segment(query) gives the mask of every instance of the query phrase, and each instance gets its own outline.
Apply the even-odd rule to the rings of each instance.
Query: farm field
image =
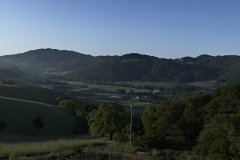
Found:
[[[36,81],[33,77],[28,75],[27,73],[26,76],[16,77],[12,79],[12,80],[16,82],[16,84],[26,84],[24,85],[29,84],[35,84],[36,82]]]
[[[69,81],[61,80],[57,79],[56,81],[66,82],[73,88],[70,90],[76,91],[81,94],[93,94],[97,96],[93,97],[79,97],[79,101],[89,104],[99,106],[100,103],[106,101],[119,101],[127,110],[130,105],[130,102],[127,100],[121,100],[110,98],[110,96],[122,96],[116,93],[117,88],[118,89],[132,90],[135,92],[149,92],[149,90],[143,89],[139,89],[127,87],[118,86],[104,85],[92,84],[88,84],[83,82],[77,81]],[[146,106],[152,106],[155,104],[148,102],[138,102],[136,97],[132,99],[137,101],[134,104],[135,107],[132,109],[135,111],[143,111]],[[100,99],[99,97],[105,97]]]
[[[32,136],[58,136],[71,135],[74,130],[77,126],[75,119],[75,115],[73,115],[69,112],[53,106],[46,105],[20,101],[18,100],[11,100],[3,98],[0,98],[0,119],[5,121],[7,125],[6,130],[10,133],[21,134],[27,136],[31,135]],[[37,116],[41,116],[43,121],[45,125],[41,130],[37,129],[33,126],[31,122]]]
[[[158,86],[167,87],[172,87],[175,83],[173,80],[169,79],[164,79],[163,81],[155,82],[149,82],[133,81],[129,81],[117,82],[115,82],[119,84],[120,83],[124,83],[136,86],[151,86],[160,87]]]
[[[22,76],[18,77],[9,77],[11,78],[7,77],[4,77],[0,76],[0,79],[8,79],[13,81],[17,84],[34,84],[35,82],[35,80],[29,77]]]
[[[212,90],[219,86],[225,85],[223,84],[225,83],[221,83],[216,81],[209,81],[205,82],[200,82],[188,83],[188,85],[191,85],[203,88],[203,89]]]
[[[68,83],[74,88],[80,91],[85,92],[91,93],[95,93],[96,88],[98,90],[102,90],[102,92],[116,92],[117,89],[124,89],[128,90],[132,89],[135,92],[149,92],[149,90],[143,89],[138,89],[127,87],[118,86],[106,85],[91,84],[83,83],[85,82],[75,81],[64,81],[64,80],[61,82],[66,82]],[[86,88],[82,88],[85,86],[87,86]]]
[[[62,93],[47,89],[34,86],[24,85],[0,85],[0,96],[14,98],[26,100],[34,101],[43,103],[54,104],[57,97],[62,97],[66,95],[62,94]]]

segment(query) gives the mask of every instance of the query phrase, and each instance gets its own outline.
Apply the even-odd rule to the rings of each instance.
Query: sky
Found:
[[[43,48],[50,48],[62,50],[71,50],[85,54],[89,54],[94,56],[103,55],[121,55],[129,53],[137,53],[155,56],[161,58],[179,58],[187,56],[195,57],[203,54],[216,55],[240,55],[240,0],[0,0],[0,56],[5,55],[21,53],[31,50]]]

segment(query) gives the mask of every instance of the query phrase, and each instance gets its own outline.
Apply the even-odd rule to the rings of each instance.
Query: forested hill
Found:
[[[110,58],[111,56],[94,57],[90,55],[87,55],[73,51],[63,50],[52,49],[48,48],[49,49],[42,49],[32,50],[22,53],[11,55],[1,56],[0,59],[2,61],[10,64],[15,65],[22,69],[43,70],[47,70],[45,69],[59,71],[73,70],[77,68],[85,67],[92,64],[96,63],[104,59]]]
[[[164,78],[169,78],[173,79],[178,82],[184,83],[197,81],[201,81],[218,80],[224,82],[231,82],[240,83],[240,56],[219,56],[201,55],[195,58],[191,57],[185,57],[178,59],[167,59],[155,57],[133,53],[121,56],[105,60],[93,65],[83,68],[77,70],[66,75],[67,78],[75,80],[81,80],[104,81],[125,81],[130,80],[153,81],[158,81]]]
[[[163,59],[159,58],[135,53],[130,53],[132,54],[128,54],[101,62],[97,64],[75,71],[67,75],[67,77],[72,79],[79,80],[89,80],[112,81],[138,80],[149,81],[158,81],[164,78],[172,78],[180,82],[187,81],[203,80],[214,79],[217,77],[218,68],[208,66],[199,64],[192,64],[187,61],[167,59]]]

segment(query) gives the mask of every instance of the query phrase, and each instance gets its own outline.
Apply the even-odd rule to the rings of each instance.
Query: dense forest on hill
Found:
[[[214,57],[206,55],[203,55],[196,58],[188,57],[184,57],[180,59],[166,59],[133,53],[131,54],[127,54],[122,56],[109,59],[87,67],[86,68],[82,68],[66,75],[67,78],[75,80],[82,80],[105,81],[127,81],[131,80],[152,81],[160,81],[164,78],[169,78],[173,79],[177,82],[184,83],[199,81],[203,81],[218,80],[229,82],[234,82],[238,81],[238,77],[231,78],[227,71],[234,67],[240,59],[234,57],[235,63],[231,62],[232,57]],[[222,61],[228,61],[228,58],[230,62],[226,64],[222,64]],[[236,71],[232,70],[237,76],[237,69]]]

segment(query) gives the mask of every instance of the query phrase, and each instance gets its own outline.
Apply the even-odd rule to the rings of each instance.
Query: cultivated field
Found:
[[[88,84],[83,82],[77,81],[71,81],[59,80],[59,79],[55,81],[67,82],[72,88],[71,90],[75,91],[81,94],[93,94],[96,96],[87,97],[85,96],[79,97],[79,101],[81,101],[81,102],[94,105],[99,106],[100,103],[106,101],[119,101],[124,107],[127,111],[129,109],[130,103],[128,100],[120,100],[112,98],[109,97],[112,96],[118,96],[120,95],[116,93],[117,88],[118,89],[132,90],[135,92],[149,92],[149,90],[143,89],[139,89],[127,87],[116,86],[108,85]],[[138,111],[143,111],[146,106],[150,106],[155,105],[155,104],[148,102],[141,102],[137,101],[134,103],[134,107],[133,110]],[[136,96],[133,100],[137,100]]]
[[[136,81],[132,81],[116,82],[117,83],[124,83],[136,86],[148,86],[161,87],[159,86],[164,87],[170,87],[174,86],[175,83],[174,80],[170,79],[164,79],[164,80],[156,82],[146,82]]]
[[[190,83],[187,85],[192,85],[203,88],[203,89],[212,90],[219,86],[225,85],[223,84],[225,83],[221,83],[216,81],[209,81],[205,82],[198,82]]]
[[[57,97],[62,97],[67,95],[62,94],[62,93],[47,89],[34,86],[26,85],[0,85],[0,96],[7,97],[15,98],[20,99],[33,101],[45,103],[52,104],[54,104]]]

